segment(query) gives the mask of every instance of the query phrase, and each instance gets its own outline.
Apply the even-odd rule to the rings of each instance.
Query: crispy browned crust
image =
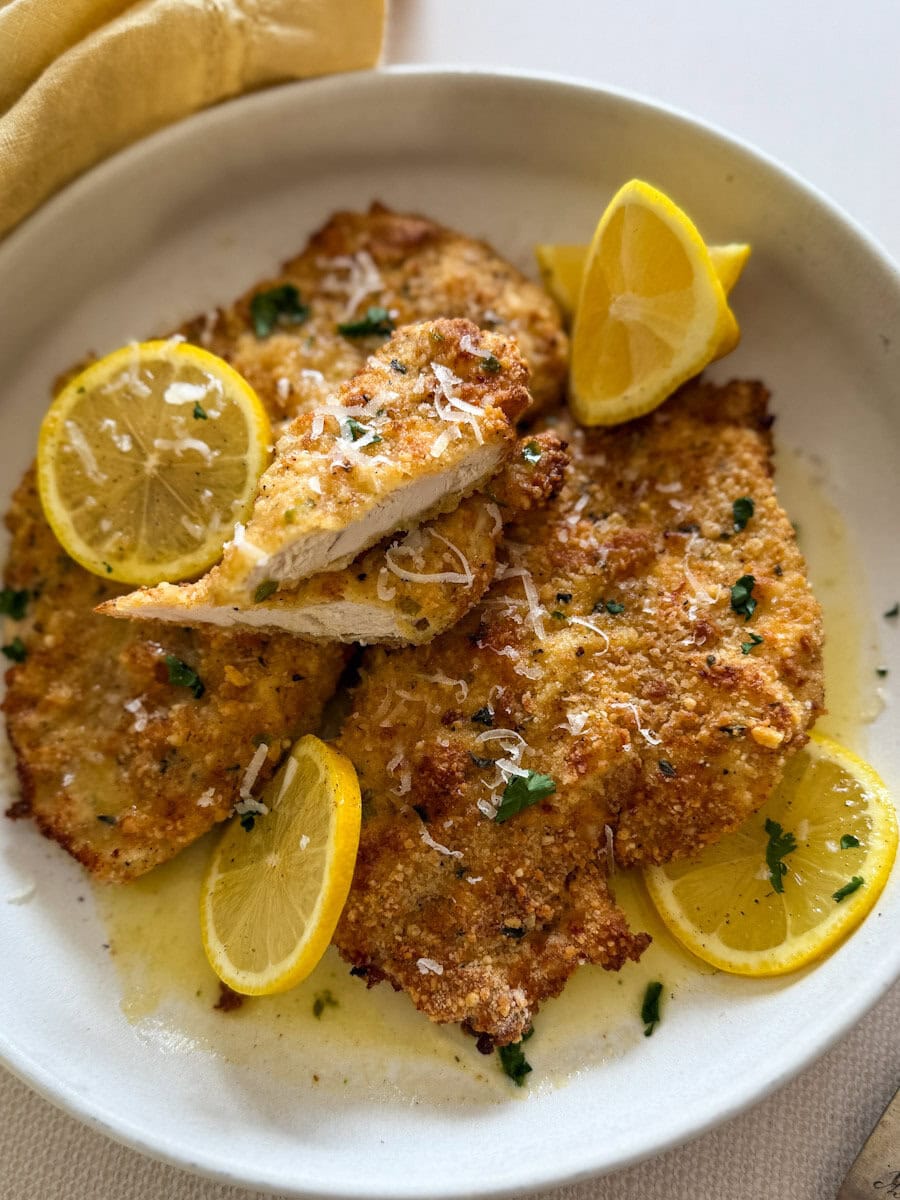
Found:
[[[536,409],[559,402],[565,387],[568,346],[557,307],[541,287],[526,278],[489,246],[416,215],[395,213],[376,203],[365,213],[337,212],[311,239],[303,252],[285,264],[279,276],[256,285],[234,304],[186,322],[179,332],[229,360],[251,383],[275,416],[288,417],[324,402],[335,381],[350,378],[383,339],[376,337],[350,339],[337,333],[337,324],[362,316],[371,305],[389,309],[397,326],[430,319],[464,317],[480,327],[515,338],[531,370],[531,392]],[[280,329],[262,340],[254,334],[249,307],[254,294],[284,283],[294,284],[310,307],[309,319],[301,325]],[[348,310],[353,291],[346,283],[351,273],[348,260],[370,257],[379,285]],[[322,372],[321,381],[303,371]]]
[[[344,646],[313,647],[286,635],[265,636],[218,630],[190,630],[154,623],[115,622],[91,612],[94,605],[124,590],[85,571],[63,553],[42,516],[32,470],[16,491],[7,521],[12,537],[6,584],[33,594],[21,635],[28,657],[7,672],[6,718],[26,804],[42,832],[60,844],[98,878],[121,883],[166,860],[229,814],[238,797],[243,775],[261,739],[271,747],[259,777],[263,782],[293,738],[318,727],[323,704],[331,695],[348,656]],[[172,654],[195,669],[206,688],[201,698],[169,682],[165,655]],[[138,700],[134,712],[124,706]]]
[[[694,382],[649,418],[609,431],[585,432],[559,422],[574,460],[559,500],[514,522],[506,536],[512,559],[533,580],[543,611],[544,638],[538,637],[521,575],[499,581],[469,618],[424,648],[370,652],[339,744],[356,764],[364,791],[366,816],[356,877],[334,941],[347,960],[406,989],[415,1004],[436,1021],[463,1021],[502,1044],[522,1035],[543,999],[556,993],[580,961],[615,967],[641,952],[645,939],[631,935],[604,888],[607,836],[620,864],[659,862],[690,853],[737,826],[765,800],[789,755],[802,745],[822,703],[821,622],[792,529],[772,490],[767,392],[759,383],[733,383],[722,389]],[[557,791],[501,824],[476,807],[504,787],[494,785],[499,743],[481,739],[487,708],[494,728],[513,729],[526,743],[520,767],[550,775]],[[749,623],[730,606],[730,587],[752,573],[758,606]],[[734,530],[732,502],[752,496],[756,512],[744,531]],[[751,630],[765,641],[742,652]]]

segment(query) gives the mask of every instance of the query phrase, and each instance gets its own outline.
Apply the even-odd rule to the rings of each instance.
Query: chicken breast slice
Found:
[[[258,602],[227,604],[217,602],[207,576],[190,585],[163,584],[105,602],[97,611],[107,615],[145,619],[287,631],[311,640],[371,643],[423,644],[456,623],[476,604],[495,578],[504,525],[555,496],[561,486],[568,458],[560,438],[550,431],[520,439],[517,451],[487,489],[466,499],[453,511],[374,546],[341,571],[317,574],[291,590],[280,590]]]
[[[515,447],[515,421],[528,405],[527,370],[515,344],[459,319],[423,323],[399,330],[338,393],[333,403],[297,417],[277,445],[275,460],[261,478],[253,510],[246,527],[239,525],[219,564],[203,577],[201,590],[188,584],[182,596],[193,605],[243,608],[322,571],[340,569],[385,536],[452,509],[496,474]],[[109,615],[129,616],[141,593],[117,601]],[[170,619],[184,621],[183,609]]]

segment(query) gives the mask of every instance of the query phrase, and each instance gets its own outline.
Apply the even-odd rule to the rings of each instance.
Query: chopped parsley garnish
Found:
[[[750,497],[741,497],[734,501],[732,507],[734,528],[736,532],[744,530],[750,519],[754,514],[755,507],[754,502]]]
[[[763,644],[764,640],[762,636],[751,632],[748,636],[749,640],[741,644],[742,654],[745,655],[749,655],[756,646]]]
[[[501,363],[492,353],[481,359],[481,364],[483,369],[493,374],[499,373],[501,369]]]
[[[487,727],[492,727],[494,720],[494,710],[489,706],[484,706],[476,711],[470,719],[474,723],[483,725]]]
[[[644,1037],[650,1037],[656,1025],[660,1023],[661,1018],[660,1009],[660,1002],[663,986],[661,982],[655,981],[647,984],[641,1008],[641,1020],[644,1025]]]
[[[406,374],[408,370],[407,366],[395,358],[390,361],[391,368],[396,372],[402,374]]]
[[[188,665],[173,655],[167,653],[165,660],[170,684],[181,686],[191,689],[195,699],[200,699],[205,691],[205,686],[196,671]]]
[[[661,758],[658,762],[658,766],[661,773],[668,778],[673,778],[677,776],[677,771],[673,764],[669,761]]]
[[[470,752],[470,757],[473,763],[481,769],[486,769],[492,767],[495,763],[496,760],[490,758],[482,757]]]
[[[843,834],[840,840],[840,848],[842,851],[847,849],[859,847],[860,843],[857,837],[851,834]]]
[[[15,620],[21,620],[25,616],[30,596],[28,589],[17,590],[5,586],[0,592],[0,614],[6,615]]]
[[[731,589],[731,607],[738,614],[744,616],[748,622],[759,602],[751,595],[756,582],[754,575],[746,575],[741,577]]]
[[[1,647],[3,654],[10,660],[17,663],[23,663],[27,656],[27,651],[20,637],[16,636],[10,643]]]
[[[260,583],[255,590],[254,595],[254,602],[259,603],[264,601],[278,589],[278,581],[271,579],[267,579]]]
[[[113,569],[111,565],[104,561],[103,560],[102,564],[108,574],[112,574]]]
[[[900,613],[900,602],[893,605],[890,609],[884,612],[883,616],[887,619],[892,619],[897,618]]]
[[[880,678],[885,678],[889,674],[887,667],[877,667],[876,670],[876,675]]]
[[[252,831],[255,825],[256,814],[252,812],[248,812],[241,815],[240,822],[241,827],[247,832]]]
[[[115,826],[117,823],[117,819],[115,816],[106,814],[98,814],[97,819],[99,821],[110,826]]]
[[[783,894],[783,879],[787,872],[787,866],[782,860],[786,855],[798,849],[794,833],[784,832],[779,823],[767,818],[765,822],[765,831],[769,838],[766,850],[766,862],[774,892]]]
[[[207,420],[208,418],[207,414],[199,402],[195,402],[193,410],[193,418],[199,420]]]
[[[329,989],[325,990],[316,994],[314,1000],[312,1010],[314,1016],[319,1020],[326,1007],[338,1007],[338,1002],[334,997]]]
[[[612,615],[618,615],[625,611],[625,606],[619,602],[613,601],[608,601],[601,598],[594,603],[593,612],[598,613],[606,612]]]
[[[373,431],[370,427],[363,424],[352,417],[348,417],[342,423],[342,435],[345,439],[354,442],[369,434],[368,444],[376,444],[383,440],[379,434]]]
[[[522,1047],[525,1037],[521,1041],[497,1048],[497,1051],[503,1071],[518,1087],[524,1086],[525,1078],[532,1070],[524,1055]]]
[[[250,305],[250,314],[255,333],[258,338],[264,338],[270,335],[278,325],[295,325],[303,323],[309,316],[310,311],[309,306],[304,304],[296,287],[291,284],[284,284],[257,294],[252,298]]]
[[[495,820],[502,823],[556,791],[555,781],[548,776],[534,771],[528,771],[527,776],[515,776],[507,783]]]
[[[856,891],[863,885],[864,881],[863,877],[854,875],[849,882],[832,894],[834,900],[838,903]]]
[[[337,331],[344,336],[350,338],[374,336],[388,336],[393,332],[395,325],[387,309],[380,306],[372,306],[367,309],[364,317],[357,320],[338,324]]]
[[[558,603],[567,604],[571,602],[572,598],[572,593],[557,592],[556,599]]]
[[[564,621],[568,619],[565,613],[560,610],[553,610],[551,613],[552,618]]]
[[[528,463],[535,464],[541,460],[542,452],[540,445],[537,441],[533,440],[525,444],[522,453],[522,458]]]

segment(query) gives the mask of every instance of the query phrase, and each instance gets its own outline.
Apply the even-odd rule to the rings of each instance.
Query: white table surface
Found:
[[[752,0],[444,0],[393,0],[386,63],[468,64],[560,73],[646,95],[719,125],[787,164],[833,198],[900,261],[900,3],[894,0]],[[800,1200],[832,1196],[874,1121],[900,1082],[900,984],[858,1027],[807,1072],[745,1115],[686,1146],[624,1172],[553,1193],[563,1200],[704,1200],[725,1196],[738,1200],[765,1200],[774,1195]],[[0,1077],[0,1200],[239,1200],[250,1195],[152,1162],[85,1129],[9,1077]]]

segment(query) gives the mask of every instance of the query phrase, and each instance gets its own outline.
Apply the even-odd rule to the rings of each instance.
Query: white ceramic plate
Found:
[[[883,254],[838,211],[789,174],[718,132],[633,98],[548,79],[456,72],[402,70],[332,79],[269,91],[204,113],[132,148],[69,188],[0,247],[1,460],[10,487],[30,458],[52,376],[85,353],[170,327],[188,315],[228,299],[291,253],[337,207],[364,207],[373,198],[429,214],[488,240],[529,271],[533,242],[585,240],[613,189],[635,174],[657,182],[686,206],[710,241],[750,240],[755,252],[736,299],[745,341],[722,370],[762,377],[774,389],[780,444],[802,450],[840,511],[861,566],[854,568],[854,608],[832,650],[832,668],[854,688],[880,629],[885,663],[898,671],[897,631],[874,617],[899,598],[893,526],[900,508],[900,279]],[[356,989],[316,1024],[285,1014],[283,1039],[273,1012],[233,1015],[188,1013],[179,998],[120,1010],[124,976],[102,946],[108,936],[89,887],[76,866],[27,827],[2,822],[0,843],[0,1055],[11,1069],[69,1112],[139,1149],[225,1180],[294,1195],[427,1197],[515,1193],[614,1168],[672,1145],[732,1115],[793,1075],[852,1025],[900,973],[900,882],[896,876],[863,929],[816,970],[769,983],[706,975],[678,987],[652,1040],[612,1004],[609,982],[583,972],[575,1000],[547,1005],[533,1044],[534,1084],[519,1094],[459,1034],[427,1030],[402,997]],[[900,783],[900,756],[885,713],[868,730],[869,755],[891,783]],[[812,525],[825,509],[807,485],[792,485],[790,501]],[[812,559],[821,587],[830,586],[820,538]],[[329,961],[320,978],[337,982],[340,969]]]

